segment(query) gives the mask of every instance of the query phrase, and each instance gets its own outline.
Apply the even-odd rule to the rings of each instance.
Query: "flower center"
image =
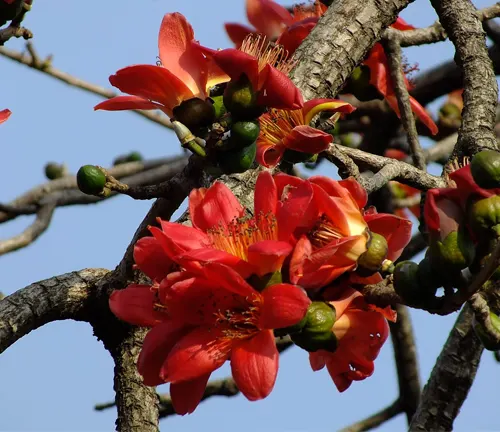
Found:
[[[261,297],[257,295],[253,295],[251,299],[247,298],[248,306],[240,308],[233,308],[226,310],[219,310],[215,313],[216,321],[216,327],[222,328],[223,337],[231,339],[245,339],[252,336],[259,331],[258,324],[260,313],[260,306],[262,301]]]
[[[270,65],[287,75],[293,67],[294,63],[283,46],[269,42],[265,36],[258,34],[249,34],[244,40],[240,48],[241,51],[257,58],[259,71],[263,70],[266,65]]]
[[[304,124],[304,118],[302,110],[290,110],[290,111],[271,108],[268,112],[260,117],[261,137],[264,141],[273,143],[274,144],[278,144],[292,131],[294,127]]]
[[[212,247],[219,250],[225,251],[246,261],[248,260],[248,247],[253,244],[265,240],[278,240],[277,222],[275,217],[272,213],[264,214],[260,213],[254,217],[248,217],[236,218],[226,226],[220,226],[211,228],[207,232],[212,242]]]
[[[346,236],[334,222],[324,214],[318,219],[318,220],[312,230],[307,235],[314,249],[319,249],[327,245],[333,241],[341,238]]]

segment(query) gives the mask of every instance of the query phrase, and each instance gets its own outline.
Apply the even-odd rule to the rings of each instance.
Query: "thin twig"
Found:
[[[71,86],[108,99],[118,96],[118,93],[106,88],[88,82],[55,68],[51,66],[52,60],[50,57],[43,60],[30,54],[27,54],[3,47],[0,50],[0,55],[39,71]],[[159,114],[152,111],[142,110],[135,110],[134,112],[153,122],[171,129],[171,122],[165,115]],[[32,54],[32,44],[28,45]]]
[[[36,218],[34,222],[20,234],[9,239],[0,241],[0,256],[24,247],[34,242],[48,227],[51,221],[55,207],[55,203],[47,203],[38,210]]]
[[[404,73],[402,67],[402,54],[399,39],[396,33],[389,33],[385,41],[384,46],[387,51],[387,55],[391,78],[394,85],[394,89],[397,99],[402,123],[407,135],[408,142],[410,147],[413,160],[415,166],[423,171],[426,171],[426,162],[423,151],[418,138],[418,134],[413,113],[411,108],[409,93],[405,81]]]
[[[392,404],[378,412],[343,429],[339,432],[361,432],[370,430],[375,428],[379,426],[385,422],[395,417],[403,411],[399,399],[392,403]]]

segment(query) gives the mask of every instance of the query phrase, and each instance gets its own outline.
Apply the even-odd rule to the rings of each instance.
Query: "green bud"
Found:
[[[495,195],[490,197],[479,200],[473,203],[468,210],[468,215],[469,221],[474,230],[480,231],[492,228],[500,223],[500,196]]]
[[[257,147],[255,142],[248,146],[241,148],[234,149],[226,151],[217,152],[217,159],[220,169],[226,174],[246,172],[253,164],[255,159]]]
[[[224,96],[221,95],[212,97],[211,98],[213,102],[213,106],[215,111],[215,117],[217,120],[221,118],[227,111],[225,106],[223,102],[223,97]]]
[[[106,182],[106,176],[102,170],[96,166],[92,165],[85,165],[80,168],[77,173],[77,180],[78,188],[84,193],[90,195],[98,195],[103,192]]]
[[[263,110],[257,103],[257,95],[252,86],[247,76],[243,74],[238,80],[229,82],[224,92],[223,102],[228,111],[232,114],[233,117],[243,120],[252,120],[257,118],[262,114]]]
[[[411,261],[403,261],[396,264],[393,274],[393,285],[396,292],[399,295],[404,299],[413,303],[418,302],[420,298],[420,291],[418,273],[419,265]]]
[[[143,159],[142,155],[139,152],[135,151],[131,152],[131,153],[119,156],[118,157],[114,159],[113,164],[114,166],[122,164],[131,162],[142,161]]]
[[[370,240],[367,245],[367,250],[359,257],[357,262],[358,266],[357,272],[362,276],[369,276],[379,271],[388,253],[388,245],[386,239],[382,235],[372,232]]]
[[[427,295],[431,297],[435,295],[438,288],[443,286],[444,282],[439,272],[435,270],[429,257],[425,257],[418,265],[418,278],[420,290],[423,296]]]
[[[215,120],[215,111],[213,103],[210,99],[204,100],[197,98],[192,98],[184,101],[173,109],[173,113],[174,119],[187,127],[193,134],[197,135],[203,129],[211,126]]]
[[[461,120],[461,109],[454,103],[450,102],[446,102],[439,110],[439,116],[441,117],[445,117],[449,119]]]
[[[447,276],[449,272],[454,273],[464,269],[473,262],[475,254],[475,248],[473,243],[465,229],[460,229],[457,231],[453,231],[448,234],[446,238],[442,241],[437,240],[432,242],[429,249],[429,257],[434,268],[441,272],[445,272]]]
[[[230,139],[233,144],[235,148],[239,148],[247,146],[255,142],[259,136],[260,130],[260,125],[258,120],[254,120],[252,121],[238,121],[232,124],[231,129],[231,137]]]
[[[50,180],[54,180],[55,179],[60,178],[68,174],[68,172],[67,168],[65,164],[59,164],[54,162],[50,162],[45,165],[45,169],[44,169],[46,177]]]
[[[500,188],[500,152],[492,150],[484,150],[474,155],[470,163],[471,173],[477,185],[484,189]]]
[[[337,349],[337,340],[332,330],[336,317],[335,310],[328,303],[322,302],[312,302],[307,311],[302,328],[300,332],[291,334],[291,338],[294,343],[309,352],[314,352],[321,349],[333,352]]]
[[[491,335],[487,331],[474,317],[473,320],[473,327],[475,332],[477,336],[480,340],[486,350],[495,351],[500,350],[500,343]],[[490,311],[490,320],[492,325],[496,332],[500,333],[500,318],[494,313]]]

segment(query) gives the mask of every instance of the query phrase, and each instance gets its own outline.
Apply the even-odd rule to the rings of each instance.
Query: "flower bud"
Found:
[[[429,252],[429,257],[434,268],[439,271],[449,273],[454,273],[463,270],[473,262],[475,254],[475,248],[473,243],[465,229],[460,228],[456,231],[450,232],[442,241],[438,240],[432,241]]]
[[[77,184],[79,189],[84,193],[90,195],[98,195],[103,192],[105,187],[106,181],[106,176],[104,172],[98,167],[93,165],[85,165],[80,168],[77,173]]]
[[[486,230],[492,228],[500,223],[500,196],[494,194],[493,196],[476,201],[469,208],[468,213],[469,221],[473,229],[477,231]]]
[[[273,285],[282,283],[282,274],[279,270],[275,272],[266,274],[262,276],[258,276],[257,274],[252,274],[248,280],[249,284],[258,291],[261,292],[266,288]]]
[[[225,174],[242,173],[252,167],[255,159],[257,147],[255,141],[251,144],[242,148],[238,148],[226,151],[221,151],[217,153],[217,160],[219,167]]]
[[[500,350],[500,342],[484,328],[482,324],[477,321],[475,317],[473,319],[473,327],[475,332],[477,336],[480,340],[484,347],[486,349],[490,351],[496,351]],[[490,319],[492,326],[496,332],[500,334],[500,318],[494,313],[490,311]]]
[[[220,95],[219,96],[215,96],[211,97],[212,102],[213,100],[213,105],[215,112],[215,116],[216,120],[220,119],[224,114],[226,114],[227,110],[223,102],[223,97],[224,96]]]
[[[256,141],[259,135],[260,131],[260,126],[258,120],[254,120],[250,121],[238,121],[232,124],[231,129],[231,137],[230,139],[232,144],[235,148],[239,148],[244,147],[250,145]]]
[[[440,108],[438,116],[440,124],[443,126],[454,129],[458,129],[460,126],[462,118],[461,115],[461,108],[452,102],[447,102]]]
[[[60,178],[68,174],[68,170],[66,165],[64,164],[60,164],[52,162],[50,162],[46,164],[45,169],[45,173],[46,177],[50,180],[54,180],[55,179]]]
[[[302,330],[298,333],[291,334],[291,338],[294,343],[309,352],[314,352],[320,350],[324,350],[334,352],[337,347],[337,340],[332,330],[336,316],[335,310],[327,302],[311,302],[304,319]]]
[[[439,273],[433,266],[431,260],[427,255],[418,265],[418,276],[419,288],[421,292],[422,296],[427,296],[431,297],[436,294],[437,288],[442,287],[444,283],[443,279]]]
[[[114,166],[122,164],[131,162],[142,161],[143,159],[142,155],[138,152],[134,151],[130,153],[125,155],[118,156],[118,157],[114,159],[113,164]]]
[[[485,189],[500,188],[500,152],[492,150],[484,150],[474,155],[471,161],[470,166],[472,176],[477,185]]]
[[[203,128],[210,127],[215,120],[215,110],[212,102],[210,99],[204,100],[197,98],[192,98],[184,101],[173,109],[173,113],[174,119],[184,125],[197,136]]]
[[[420,297],[420,291],[418,274],[419,268],[418,264],[411,261],[403,261],[396,264],[393,274],[393,285],[396,292],[399,295],[404,299],[412,303],[418,302]]]
[[[370,240],[367,245],[367,250],[359,257],[357,262],[358,266],[357,273],[363,276],[369,276],[379,271],[388,253],[388,244],[386,240],[382,235],[372,232]]]
[[[293,164],[307,162],[314,158],[315,154],[301,152],[294,150],[286,149],[283,156],[283,160]]]
[[[257,103],[257,95],[253,88],[251,83],[246,75],[243,74],[239,79],[235,81],[233,80],[228,83],[223,96],[223,102],[228,111],[236,118],[244,120],[252,120],[257,118],[262,114],[263,110]]]

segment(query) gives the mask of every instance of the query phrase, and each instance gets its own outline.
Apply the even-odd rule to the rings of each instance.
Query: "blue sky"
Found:
[[[83,164],[109,165],[116,155],[137,149],[148,158],[179,154],[179,147],[170,131],[130,113],[93,112],[92,107],[101,99],[64,85],[46,76],[0,57],[0,109],[8,107],[13,111],[12,118],[0,128],[4,160],[0,176],[0,201],[5,202],[44,180],[43,167],[48,160],[66,162],[73,173]],[[163,14],[179,10],[190,20],[201,43],[214,47],[225,47],[230,45],[222,27],[225,21],[245,22],[244,1],[225,0],[209,3],[192,0],[142,0],[140,8],[137,1],[75,2],[53,0],[35,3],[25,23],[35,33],[34,44],[41,57],[52,53],[54,66],[89,81],[106,86],[108,76],[121,67],[138,63],[155,64],[157,53],[157,33]],[[67,321],[47,325],[20,340],[0,357],[0,369],[2,373],[0,431],[108,431],[114,429],[115,411],[93,412],[93,404],[113,399],[112,361],[87,324]],[[325,371],[313,373],[309,368],[307,354],[298,348],[283,355],[275,391],[265,400],[252,404],[242,397],[210,399],[189,416],[162,420],[161,429],[187,431],[236,429],[240,432],[259,430],[290,431],[336,430],[393,402],[398,395],[391,344],[386,343],[376,363],[376,373],[369,379],[355,384],[343,394],[339,394]],[[0,258],[1,292],[8,294],[35,281],[86,267],[115,268],[135,230],[150,206],[150,202],[135,202],[127,197],[119,197],[98,205],[58,209],[49,230],[31,246]],[[456,422],[456,431],[498,430],[495,376],[499,376],[500,367],[486,351],[474,386]],[[415,326],[422,380],[426,380],[457,315],[437,317],[418,311],[411,311]],[[421,71],[453,57],[453,46],[448,42],[427,47],[406,49],[405,53],[410,63],[418,63]],[[401,16],[416,26],[432,25],[436,16],[426,0],[416,0]],[[32,221],[32,217],[22,217],[0,227],[0,238],[7,238],[21,231]],[[400,416],[381,427],[383,431],[404,431],[406,419]],[[23,50],[23,41],[9,41],[7,47]],[[226,367],[215,373],[214,377],[226,377],[230,370]],[[322,174],[334,175],[334,168],[322,168]],[[474,3],[483,8],[493,2],[482,0]],[[169,391],[166,385],[158,391]]]

